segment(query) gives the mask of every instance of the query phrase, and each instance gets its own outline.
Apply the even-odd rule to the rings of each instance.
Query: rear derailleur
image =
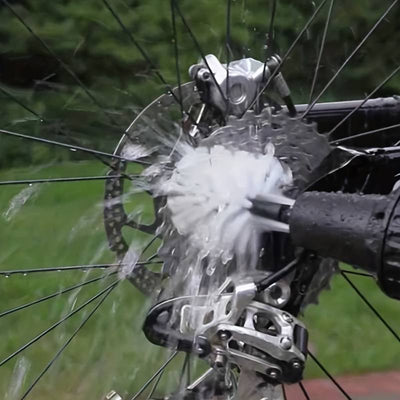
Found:
[[[238,279],[236,284],[229,277],[214,295],[176,297],[159,303],[150,310],[145,321],[143,330],[147,338],[154,344],[189,353],[194,354],[208,362],[214,381],[216,376],[220,386],[226,391],[232,388],[231,372],[236,370],[241,374],[256,376],[259,382],[265,382],[266,386],[297,382],[301,380],[305,364],[307,351],[307,331],[302,322],[281,308],[290,300],[290,289],[287,283],[283,281],[277,282],[260,293],[255,283],[249,279]],[[207,379],[204,375],[204,379],[186,390],[198,390]]]

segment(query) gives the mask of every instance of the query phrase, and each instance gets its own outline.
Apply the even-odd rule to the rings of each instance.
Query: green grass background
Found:
[[[99,400],[112,388],[124,395],[134,392],[167,357],[167,351],[148,344],[140,330],[144,316],[151,303],[128,282],[121,282],[30,394],[30,399]],[[0,186],[0,270],[109,262],[114,262],[113,254],[108,250],[102,218],[104,183],[100,181],[88,182],[39,184],[29,189],[33,193],[12,217],[9,212],[10,202],[28,185]],[[310,306],[306,311],[304,320],[310,332],[311,348],[332,374],[350,374],[399,368],[400,345],[368,309],[341,277],[333,278],[331,290],[322,293],[319,306]],[[101,290],[113,281],[111,277],[75,291],[0,319],[0,360],[9,354]],[[0,368],[0,392],[5,400],[19,399],[28,386],[77,327],[93,306],[89,306],[22,353]],[[78,272],[57,272],[24,276],[0,277],[0,312],[58,290],[102,274],[107,271]],[[100,163],[83,161],[30,168],[18,168],[0,171],[0,180],[105,174],[105,169]],[[400,332],[400,303],[386,298],[369,278],[353,277],[354,282],[398,332]],[[178,378],[181,359],[172,365],[162,382],[161,388],[171,391]],[[310,359],[307,366],[307,377],[323,376]],[[132,196],[130,208],[143,198]],[[145,241],[149,238],[130,235],[132,240]],[[148,203],[141,206],[148,211]]]

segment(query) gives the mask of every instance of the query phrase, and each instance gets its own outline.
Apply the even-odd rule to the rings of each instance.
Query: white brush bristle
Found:
[[[290,169],[282,164],[274,155],[274,146],[269,143],[264,154],[257,154],[240,150],[233,151],[220,145],[192,148],[187,146],[185,153],[175,166],[174,173],[162,184],[161,191],[167,198],[167,206],[173,223],[178,232],[188,238],[208,256],[219,257],[228,260],[235,256],[252,263],[258,257],[260,237],[263,232],[281,230],[280,224],[264,220],[250,213],[251,203],[249,199],[271,195],[284,199],[283,192],[286,187],[292,184],[292,175]]]

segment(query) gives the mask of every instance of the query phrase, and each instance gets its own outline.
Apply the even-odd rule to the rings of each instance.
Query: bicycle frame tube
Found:
[[[367,101],[361,106],[364,100],[320,103],[316,104],[308,114],[308,120],[317,122],[319,133],[324,133],[331,132],[347,115],[356,110],[352,115],[331,134],[331,140],[336,140],[345,138],[365,132],[375,130],[382,129],[379,133],[359,137],[346,141],[346,145],[356,145],[362,147],[367,147],[390,146],[399,137],[400,131],[400,126],[396,129],[384,129],[393,125],[400,124],[400,97],[394,96],[395,97],[371,99]],[[299,115],[306,110],[307,104],[295,105]]]

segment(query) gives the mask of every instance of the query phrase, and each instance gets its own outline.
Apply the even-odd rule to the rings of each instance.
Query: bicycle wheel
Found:
[[[162,156],[179,159],[175,146],[180,137],[176,127],[184,119],[193,138],[224,126],[227,115],[238,109],[225,110],[218,101],[207,102],[192,84],[183,85],[188,67],[197,64],[207,67],[202,59],[211,52],[227,63],[250,56],[263,62],[281,49],[281,67],[295,103],[305,103],[305,113],[312,112],[315,100],[364,98],[366,93],[390,95],[397,89],[393,76],[392,41],[385,40],[383,60],[370,57],[376,43],[393,36],[397,2],[358,4],[343,1],[297,2],[272,1],[267,5],[231,1],[217,7],[210,1],[173,3],[166,2],[124,3],[94,2],[78,9],[74,4],[9,3],[3,0],[4,36],[21,38],[15,48],[7,48],[3,61],[5,68],[2,104],[7,115],[2,132],[3,167],[14,163],[18,167],[2,172],[4,228],[2,238],[2,316],[3,347],[1,390],[7,398],[66,398],[100,398],[113,388],[125,397],[139,390],[148,380],[149,370],[157,370],[161,351],[147,343],[140,331],[150,306],[145,298],[132,289],[128,279],[147,294],[157,291],[161,262],[168,261],[163,270],[175,271],[180,261],[171,256],[173,246],[166,241],[159,255],[160,239],[153,239],[158,223],[150,195],[143,192],[139,176]],[[311,174],[332,150],[314,126],[286,117],[284,109],[269,125],[286,126],[299,139],[293,143],[275,144],[282,157],[300,156],[290,164],[295,178],[295,191],[302,191],[311,180]],[[169,365],[170,375],[159,380],[161,373],[153,375],[154,387],[148,397],[184,393],[207,364],[189,368],[195,357],[184,357],[182,369],[173,353],[162,366]],[[339,334],[353,328],[354,322],[336,327],[342,363],[328,369],[334,373],[369,368],[346,355],[360,336],[372,322],[366,317],[360,319],[352,340]],[[237,379],[235,370],[229,378],[230,388],[216,387],[215,374],[206,375],[199,396],[243,394],[255,382],[252,374],[241,374]],[[338,353],[327,333],[333,327],[313,309],[310,324],[319,360],[321,351],[324,362]],[[373,367],[393,367],[396,362],[391,349],[391,331],[387,334],[375,329],[364,344],[378,335],[383,346],[370,351]],[[270,115],[262,114],[253,121],[245,114],[232,129],[236,132],[267,121]],[[318,274],[305,302],[313,301],[330,278],[330,274]],[[292,99],[266,90],[266,100],[256,91],[251,100],[260,98],[277,108],[282,96],[290,110]],[[265,390],[276,391],[275,398],[281,399],[284,395],[272,374]],[[330,34],[345,42],[338,54],[330,53]],[[176,46],[165,51],[168,42],[154,26],[166,27]],[[160,98],[140,113],[126,133],[122,133],[140,109],[161,94]],[[175,286],[163,294],[183,295],[185,291]],[[396,132],[391,129],[387,143],[396,143]],[[347,297],[339,313],[349,314]],[[352,303],[353,315],[358,314],[360,305]],[[15,148],[16,135],[25,143]],[[387,315],[396,307],[385,303]],[[95,74],[100,65],[104,66],[104,74]],[[369,11],[357,20],[361,8]],[[30,57],[28,70],[22,56]],[[275,265],[281,267],[289,260],[285,258]],[[162,201],[154,203],[157,210],[163,207]],[[385,76],[393,78],[388,88]],[[106,235],[102,229],[104,211]],[[104,181],[106,201],[103,211]],[[260,20],[258,14],[262,11],[266,17]],[[349,82],[362,82],[350,88]],[[303,145],[306,137],[312,145]],[[290,144],[295,149],[285,153]],[[340,130],[334,125],[331,134]],[[335,303],[334,290],[330,302]]]

